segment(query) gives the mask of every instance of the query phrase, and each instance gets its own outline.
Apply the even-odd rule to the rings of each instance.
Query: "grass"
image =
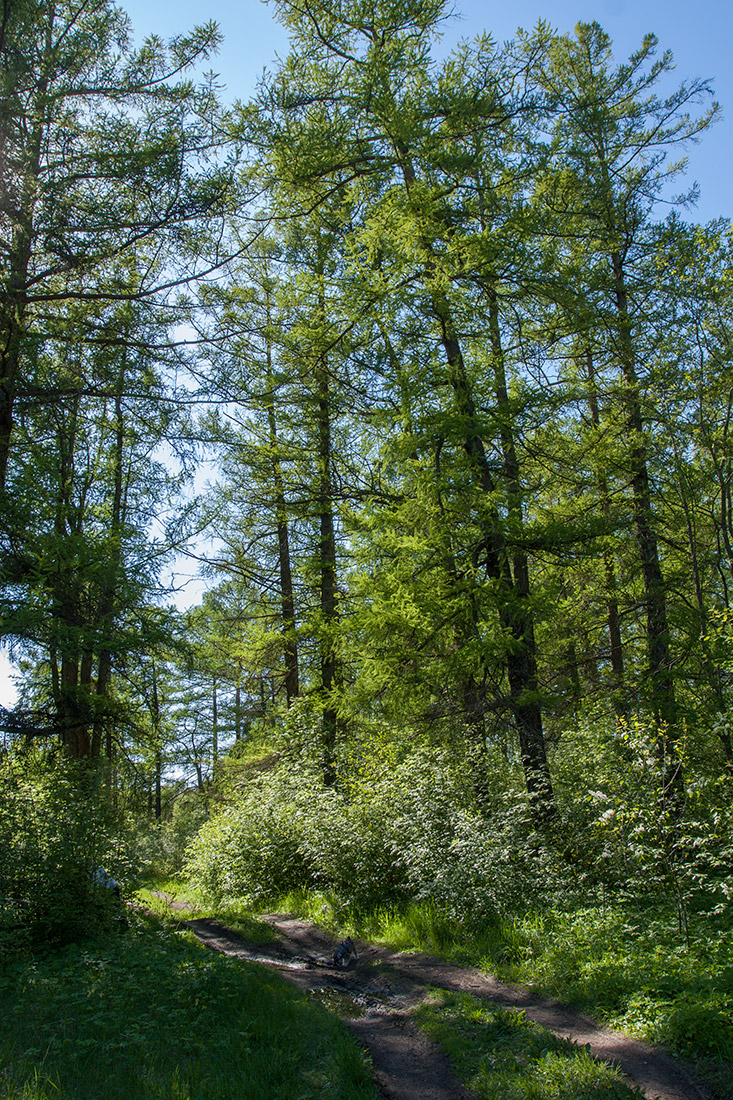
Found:
[[[551,912],[516,920],[505,937],[503,977],[528,982],[543,993],[568,1000],[601,1016],[607,1023],[663,1044],[689,1058],[733,1059],[733,930],[707,924],[689,948],[681,941],[670,915],[661,909],[580,909],[570,913]],[[483,961],[490,966],[491,956]]]
[[[365,914],[349,914],[331,895],[302,893],[281,899],[284,906],[333,930],[383,942],[399,950],[423,950],[455,962],[477,966],[507,981],[526,984],[537,992],[583,1008],[608,1025],[652,1041],[693,1062],[718,1096],[733,1099],[730,1068],[733,1061],[733,930],[729,922],[705,920],[695,929],[689,949],[680,936],[675,913],[664,908],[619,907],[591,908],[531,914],[478,928],[458,925],[429,903],[414,903],[401,910],[377,909]]]
[[[135,914],[130,927],[90,943],[11,964],[0,974],[0,1097],[9,1100],[201,1100],[377,1100],[365,1059],[340,1022],[324,1008],[262,967],[219,956],[200,946],[189,933],[171,933],[152,917]]]
[[[290,913],[309,920],[336,934],[347,934],[387,944],[397,950],[429,950],[454,960],[458,942],[456,938],[456,925],[431,904],[413,903],[400,909],[386,907],[357,912],[342,904],[336,894],[303,890],[291,892],[279,898],[273,906],[277,911]]]
[[[457,994],[440,991],[436,993],[414,1013],[416,1020],[431,1039],[442,1046],[461,1080],[483,1100],[640,1100],[643,1094],[624,1083],[618,1070],[594,1060],[586,1050],[558,1037],[527,1020],[524,1014],[500,1009],[468,994]]]
[[[627,908],[599,908],[526,916],[505,927],[501,952],[487,953],[480,963],[508,980],[525,982],[541,993],[567,1001],[586,1010],[610,1026],[647,1039],[692,1062],[712,1093],[723,1100],[733,1100],[733,930],[727,922],[707,919],[694,928],[690,948],[681,940],[674,913],[661,907]]]
[[[531,914],[478,928],[457,924],[430,903],[414,903],[399,910],[384,908],[365,913],[350,912],[333,893],[296,892],[279,899],[276,908],[305,917],[335,933],[383,942],[398,950],[424,950],[457,963],[475,965],[508,981],[523,983],[544,994],[585,1009],[606,1024],[655,1042],[694,1063],[699,1073],[719,1100],[733,1100],[733,928],[723,919],[693,925],[690,948],[682,939],[672,910],[611,906]],[[253,940],[256,936],[257,919],[243,911],[217,909],[215,916],[231,926],[238,925]],[[560,1058],[570,1076],[581,1070]],[[190,895],[191,905],[204,903]],[[272,935],[266,924],[262,934]]]
[[[470,996],[437,992],[417,1011],[416,1021],[423,1030],[446,1050],[460,1079],[485,1100],[634,1100],[640,1095],[622,1082],[617,1071],[594,1061],[587,1052],[527,1021],[521,1013],[505,1012]],[[418,939],[436,949],[450,947],[451,926],[431,907],[414,907],[400,919],[373,914],[367,926],[362,922],[358,926],[345,924],[343,912],[321,895],[295,895],[283,900],[283,908],[306,915],[341,932],[347,928],[361,935],[370,934],[380,922],[383,931],[391,929],[395,946],[412,947]],[[156,889],[190,905],[186,915],[211,915],[230,924],[226,910],[206,908],[198,895],[174,883],[156,883]],[[343,1009],[337,998],[320,996],[315,999],[337,1017]],[[167,902],[152,895],[152,901],[167,910]]]
[[[159,919],[164,926],[175,930],[182,921],[199,918],[214,918],[255,944],[265,944],[276,940],[276,934],[270,925],[254,916],[249,908],[233,902],[214,906],[207,903],[200,891],[193,886],[178,879],[151,879],[148,885],[138,890],[136,900]],[[177,903],[177,908],[173,911],[170,901]]]

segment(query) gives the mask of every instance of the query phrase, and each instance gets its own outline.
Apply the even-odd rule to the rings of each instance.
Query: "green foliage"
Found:
[[[202,799],[182,798],[169,821],[138,826],[133,839],[138,866],[168,876],[186,864],[205,894],[231,909],[292,896],[340,921],[377,921],[389,935],[470,957],[471,951],[603,1010],[681,1049],[723,1056],[730,1041],[728,981],[705,985],[700,942],[716,937],[715,976],[728,966],[733,837],[729,622],[731,458],[731,228],[657,224],[657,203],[683,164],[666,158],[702,133],[718,111],[697,111],[710,87],[694,80],[661,99],[654,91],[673,66],[649,35],[627,65],[618,66],[597,23],[561,37],[542,25],[498,50],[486,35],[439,64],[431,52],[445,8],[441,0],[278,4],[293,37],[293,53],[230,120],[255,156],[256,215],[278,227],[252,247],[243,189],[230,187],[241,147],[225,149],[213,84],[188,82],[183,72],[217,45],[216,27],[133,50],[125,15],[108,0],[88,10],[62,1],[8,7],[1,88],[14,171],[0,186],[16,227],[0,276],[0,484],[5,483],[0,619],[29,662],[25,704],[78,758],[107,756],[111,780],[162,801],[163,768],[174,761],[196,773]],[[81,937],[108,917],[88,872],[99,863],[126,877],[110,805],[94,772],[30,756],[3,761],[0,823],[10,840],[0,856],[0,949]],[[216,532],[215,588],[184,623],[151,607],[166,546],[183,546],[187,521],[169,511],[195,455],[185,408],[217,406],[195,433],[220,444],[221,483],[199,514]],[[195,313],[197,396],[172,385],[188,353],[164,335],[192,318],[185,296],[172,295],[212,264]],[[643,902],[665,915],[650,940],[627,915]],[[261,730],[275,741],[273,754],[247,755]],[[154,460],[172,444],[181,476]],[[232,735],[239,748],[224,765],[216,758]],[[171,1076],[171,1096],[194,1088]],[[239,259],[224,268],[227,238]]]
[[[399,949],[420,948],[473,964],[482,959],[488,969],[579,1004],[613,1022],[690,1056],[721,1060],[731,1056],[730,966],[733,959],[725,869],[731,860],[730,814],[724,781],[705,782],[683,757],[688,777],[681,801],[669,806],[663,799],[658,730],[652,723],[596,720],[578,724],[574,737],[559,745],[555,759],[560,797],[556,822],[543,836],[536,833],[523,799],[509,791],[501,768],[487,768],[493,806],[479,815],[461,757],[438,749],[409,752],[374,735],[341,761],[343,789],[324,788],[318,769],[292,759],[229,788],[230,805],[207,824],[192,849],[190,868],[196,881],[210,895],[266,904],[278,902],[336,930],[385,939]]]
[[[306,888],[333,888],[347,905],[359,908],[374,904],[377,899],[392,899],[404,895],[404,875],[401,861],[390,842],[389,823],[383,818],[384,805],[378,796],[372,800],[364,794],[349,800],[341,793],[325,786],[320,772],[286,765],[276,771],[253,776],[234,805],[225,809],[201,830],[192,848],[189,869],[195,882],[216,899],[246,899],[255,904],[264,904],[290,891]]]
[[[94,880],[93,873],[100,865],[117,880],[131,885],[131,866],[121,838],[123,824],[111,803],[102,778],[94,769],[30,749],[0,758],[0,832],[4,838],[0,851],[0,954],[13,955],[34,946],[65,943],[87,936],[120,914],[112,893]]]
[[[308,813],[312,799],[322,793],[313,776],[275,773],[263,775],[253,780],[240,804],[225,809],[203,827],[194,842],[188,866],[194,882],[215,899],[243,898],[254,903],[273,898],[299,884],[311,882],[312,870],[299,844],[303,834],[303,815]]]
[[[169,818],[158,821],[149,817],[138,817],[133,823],[130,842],[139,872],[147,876],[170,877],[181,871],[184,863],[186,850],[191,841],[208,817],[207,807],[197,791],[185,791],[173,800]]]
[[[643,1094],[624,1083],[621,1072],[616,1068],[593,1060],[586,1050],[558,1037],[527,1020],[523,1013],[507,1011],[491,1006],[470,994],[441,993],[433,994],[431,1001],[419,1007],[416,1013],[417,1021],[430,1037],[444,1048],[461,1078],[483,1100],[631,1100]]]
[[[505,928],[505,953],[495,952],[485,963],[511,979],[529,983],[546,994],[573,1002],[602,1016],[608,1023],[660,1043],[688,1057],[709,1057],[729,1061],[733,1056],[733,931],[727,923],[698,920],[690,928],[690,946],[680,941],[678,919],[673,905],[643,906],[581,908],[565,913],[555,910],[519,918]]]
[[[281,900],[283,907],[338,933],[382,941],[397,951],[424,950],[463,965],[477,966],[507,981],[524,983],[542,994],[582,1008],[610,1025],[651,1040],[698,1062],[711,1081],[721,1075],[733,1056],[733,1036],[730,1022],[733,1017],[733,933],[729,924],[700,921],[692,927],[690,948],[681,942],[674,906],[610,908],[576,906],[565,911],[552,908],[506,919],[472,925],[460,924],[430,902],[418,902],[347,916],[335,896],[310,892],[291,894]],[[730,1088],[720,1085],[720,1097],[731,1097]]]
[[[601,884],[614,898],[665,900],[677,906],[680,933],[687,938],[690,918],[695,913],[731,916],[730,866],[733,859],[733,813],[728,776],[710,775],[699,758],[698,736],[691,730],[672,747],[657,723],[636,718],[627,721],[603,722],[597,719],[581,724],[565,749],[562,745],[554,761],[566,791],[563,806],[566,856],[584,886]],[[673,766],[686,778],[672,797],[665,789],[664,778]],[[668,756],[660,760],[660,750]]]
[[[0,974],[3,1011],[0,1023],[0,1060],[5,1069],[0,1094],[11,1100],[98,1100],[102,1095],[112,1100],[244,1100],[372,1100],[375,1094],[362,1056],[341,1025],[319,1006],[260,966],[247,965],[204,949],[189,935],[163,934],[155,923],[137,922],[128,934],[91,943],[83,953],[70,948],[27,964],[17,963]]]
[[[301,890],[333,891],[344,907],[356,913],[379,907],[397,906],[412,899],[432,902],[453,919],[478,924],[500,913],[515,911],[552,894],[561,886],[557,859],[533,828],[524,803],[508,798],[489,819],[473,810],[464,775],[440,750],[416,752],[389,768],[374,745],[374,754],[352,764],[350,777],[341,790],[325,787],[319,772],[291,762],[248,780],[235,800],[203,827],[192,847],[188,868],[195,882],[216,899],[244,898],[254,904],[268,903],[285,893]]]

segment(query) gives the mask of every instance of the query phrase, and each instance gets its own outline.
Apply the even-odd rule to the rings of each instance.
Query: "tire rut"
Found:
[[[639,1087],[648,1100],[711,1100],[711,1093],[679,1062],[659,1049],[627,1035],[601,1027],[589,1017],[569,1006],[537,997],[523,987],[508,985],[474,968],[458,966],[421,953],[395,953],[384,947],[357,942],[359,961],[349,970],[337,971],[330,961],[337,939],[305,921],[283,914],[261,915],[277,934],[274,944],[254,945],[211,918],[183,922],[205,945],[221,953],[270,966],[280,972],[283,978],[305,990],[338,996],[340,1017],[369,1053],[384,1100],[473,1100],[474,1096],[455,1076],[444,1054],[412,1022],[409,1015],[433,988],[474,994],[502,1008],[524,1012],[527,1018],[565,1039],[586,1047],[595,1058],[619,1066],[631,1086]]]
[[[377,1084],[385,1100],[474,1100],[474,1095],[466,1090],[453,1072],[445,1055],[418,1030],[409,1018],[409,1003],[415,998],[390,999],[391,987],[378,977],[372,981],[356,969],[339,973],[329,964],[330,955],[337,941],[323,942],[323,954],[313,954],[311,943],[303,950],[290,948],[285,939],[266,949],[248,944],[244,939],[211,918],[185,921],[183,926],[191,930],[203,944],[218,952],[248,961],[264,963],[279,971],[282,977],[302,990],[313,992],[335,992],[339,997],[339,1015],[360,1044],[369,1054]]]

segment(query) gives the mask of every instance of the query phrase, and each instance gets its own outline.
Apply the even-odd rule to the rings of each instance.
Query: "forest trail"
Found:
[[[413,1010],[434,988],[471,993],[505,1009],[524,1012],[527,1018],[589,1050],[598,1059],[617,1064],[633,1086],[638,1086],[649,1100],[709,1100],[709,1091],[682,1065],[661,1050],[625,1034],[603,1028],[586,1015],[567,1006],[538,997],[522,987],[508,985],[474,968],[460,966],[420,953],[396,953],[383,946],[356,942],[359,959],[349,970],[336,970],[330,961],[338,939],[307,922],[285,914],[267,914],[262,916],[278,934],[275,943],[254,945],[213,919],[196,919],[183,923],[207,946],[221,953],[271,966],[299,988],[333,996],[340,1015],[360,1043],[368,1049],[380,1089],[387,1100],[470,1100],[471,1094],[459,1083],[442,1052],[420,1032],[410,1019]]]

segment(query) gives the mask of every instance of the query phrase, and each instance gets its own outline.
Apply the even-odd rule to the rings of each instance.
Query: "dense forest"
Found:
[[[733,239],[730,222],[696,223],[694,190],[685,189],[686,155],[719,114],[707,81],[675,82],[672,59],[650,34],[625,61],[596,22],[561,35],[542,24],[499,47],[487,32],[438,61],[434,47],[448,9],[442,0],[273,0],[292,49],[248,103],[222,103],[213,78],[199,76],[218,45],[216,24],[134,46],[127,16],[109,0],[12,0],[0,23],[0,625],[21,680],[18,706],[3,713],[0,947],[29,926],[51,940],[87,934],[91,867],[102,862],[121,880],[182,869],[212,898],[268,903],[295,893],[343,915],[422,905],[465,927],[540,911],[652,905],[687,952],[700,942],[730,945],[733,751]],[[199,563],[205,591],[198,606],[177,610],[168,579],[183,559]],[[730,1044],[729,991],[693,1029],[699,1054],[703,1030]]]

